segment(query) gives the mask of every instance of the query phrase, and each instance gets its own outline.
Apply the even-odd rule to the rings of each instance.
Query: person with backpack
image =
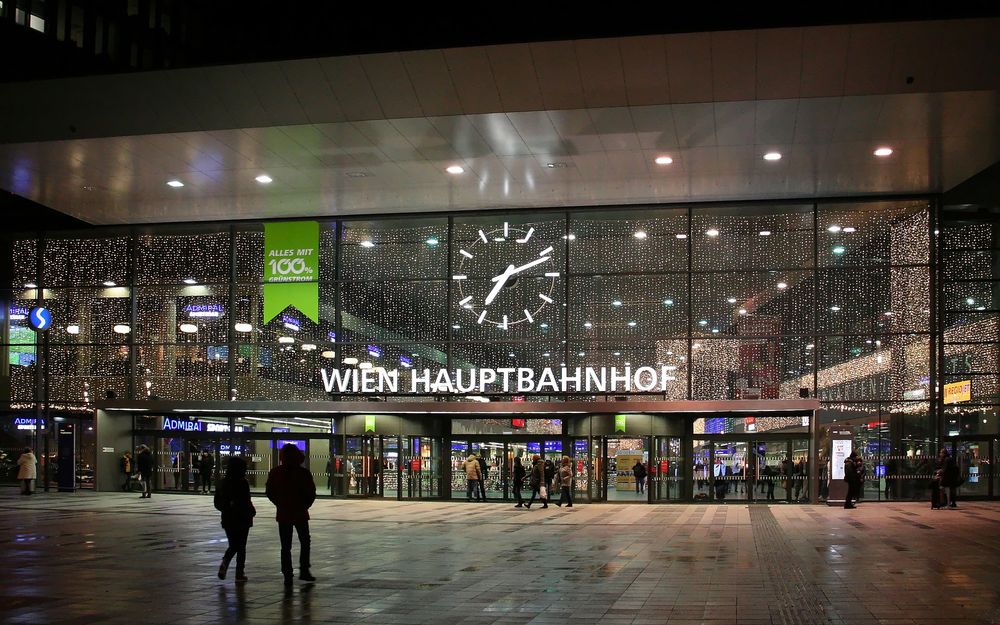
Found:
[[[281,546],[281,569],[286,587],[293,584],[293,571],[291,553],[293,527],[298,536],[300,545],[300,580],[311,582],[316,579],[310,572],[310,558],[309,509],[316,499],[316,489],[311,472],[303,466],[305,455],[294,443],[286,443],[279,452],[279,465],[270,471],[266,484],[266,496],[275,505]]]
[[[229,458],[225,477],[217,485],[214,500],[214,507],[221,512],[221,524],[226,534],[228,545],[217,573],[220,580],[224,580],[233,557],[236,556],[236,582],[241,583],[248,581],[245,574],[246,550],[248,536],[256,511],[251,500],[249,484],[246,479],[247,463],[241,456],[233,456]]]

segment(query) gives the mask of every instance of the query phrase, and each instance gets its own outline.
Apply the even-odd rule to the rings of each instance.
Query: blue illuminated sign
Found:
[[[282,325],[286,328],[297,332],[300,328],[300,321],[294,317],[287,315],[282,315],[280,319],[281,319]]]
[[[576,440],[574,444],[574,448],[578,455],[582,453],[586,453],[588,448],[588,440]]]
[[[332,341],[336,341],[336,332],[333,331],[329,331],[327,335],[330,340]]]
[[[22,321],[28,318],[28,309],[25,307],[11,307],[9,310],[9,319],[13,321]]]
[[[544,448],[546,453],[555,452],[562,452],[563,446],[562,447],[562,441],[544,441]]]
[[[272,427],[270,432],[286,433],[290,431],[291,430],[287,427]]]
[[[376,358],[380,358],[382,355],[382,349],[375,345],[368,345],[367,348],[368,354]]]
[[[185,306],[184,310],[190,318],[218,318],[224,314],[224,307],[220,304],[192,304]]]
[[[15,428],[19,430],[34,430],[37,426],[38,419],[33,417],[16,417],[13,421]],[[41,422],[41,427],[45,427],[44,418]]]
[[[186,419],[178,419],[165,417],[163,421],[163,430],[168,431],[203,431],[203,423]]]
[[[724,433],[725,425],[725,417],[716,417],[714,418],[705,418],[705,426],[704,433],[709,434],[719,434]]]
[[[37,331],[43,331],[48,330],[52,322],[52,316],[50,311],[43,307],[36,307],[31,309],[28,320],[31,327]]]
[[[413,361],[409,358],[405,356],[400,356],[399,358],[401,366],[408,368],[411,368],[413,365]]]
[[[535,454],[541,454],[541,443],[535,442],[527,442],[527,449],[528,453]]]

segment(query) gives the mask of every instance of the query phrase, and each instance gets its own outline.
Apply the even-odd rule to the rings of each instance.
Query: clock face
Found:
[[[491,324],[504,330],[519,323],[535,324],[545,307],[554,303],[556,279],[560,276],[553,261],[554,246],[535,237],[533,226],[524,231],[505,222],[502,227],[491,230],[479,230],[475,241],[459,249],[453,279],[457,285],[457,306],[480,325]]]

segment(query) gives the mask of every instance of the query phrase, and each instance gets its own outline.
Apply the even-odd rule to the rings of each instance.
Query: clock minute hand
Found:
[[[484,306],[487,306],[492,303],[509,278],[514,272],[516,268],[512,265],[508,265],[505,271],[501,274],[490,280],[497,283],[484,300]]]
[[[546,256],[537,259],[519,267],[513,269],[510,273],[511,275],[519,273],[524,271],[530,268],[550,260],[550,257]]]

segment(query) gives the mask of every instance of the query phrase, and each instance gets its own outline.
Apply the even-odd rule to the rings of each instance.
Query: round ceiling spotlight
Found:
[[[278,338],[278,343],[285,344],[291,344],[295,342],[295,339],[292,337],[286,336],[282,336]]]
[[[130,326],[126,324],[116,324],[113,328],[113,332],[120,334],[130,334],[131,330]]]
[[[184,187],[184,183],[180,181],[175,179],[176,180],[171,180],[166,183],[169,186],[173,188],[177,188]]]
[[[776,286],[777,289],[782,290],[786,289],[788,285],[784,282],[779,282]]]
[[[181,332],[191,334],[198,332],[198,328],[196,324],[188,323],[180,324],[179,328]]]
[[[253,330],[252,324],[241,322],[234,325],[234,329],[236,332],[247,333]]]
[[[714,228],[710,229],[705,232],[706,236],[712,237],[716,237],[720,234],[719,230],[718,230]]]
[[[461,174],[465,172],[465,169],[461,166],[457,165],[453,165],[446,168],[447,173],[454,174]]]
[[[763,159],[767,161],[779,161],[782,157],[782,153],[773,151],[764,154]]]
[[[358,359],[354,357],[348,357],[343,359],[343,363],[346,365],[350,366],[354,366],[358,364]]]
[[[78,335],[80,332],[80,326],[75,324],[69,325],[64,330],[69,334],[74,335]]]
[[[672,157],[666,155],[662,155],[655,158],[654,162],[658,165],[670,165],[673,161]]]
[[[331,359],[335,358],[336,354],[335,351],[331,350],[326,350],[320,353],[322,357],[327,359]]]
[[[878,157],[885,157],[890,156],[893,152],[892,148],[887,147],[883,146],[878,148],[874,150],[873,154]]]
[[[639,240],[643,240],[646,239],[648,235],[645,231],[639,230],[634,233],[633,237]]]
[[[258,183],[263,184],[269,184],[274,181],[271,177],[265,174],[260,174],[255,179]]]

